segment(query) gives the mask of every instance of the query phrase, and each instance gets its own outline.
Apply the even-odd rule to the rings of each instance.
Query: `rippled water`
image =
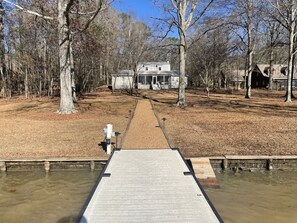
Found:
[[[245,172],[238,174],[226,174],[218,173],[217,176],[221,186],[221,189],[215,190],[208,190],[206,191],[214,205],[226,223],[253,223],[257,222],[262,223],[297,223],[297,171],[279,171],[277,172],[259,172],[255,173]]]
[[[57,171],[46,174],[42,171],[30,172],[10,172],[7,174],[0,174],[0,222],[17,223],[21,223],[26,222],[35,223],[74,222],[75,217],[78,215],[97,179],[101,171],[90,172],[92,171],[85,171]]]

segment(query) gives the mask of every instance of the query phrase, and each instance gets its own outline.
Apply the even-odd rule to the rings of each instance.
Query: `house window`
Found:
[[[162,67],[159,67],[159,71],[163,70],[162,69]]]
[[[139,76],[139,83],[144,85],[145,83],[145,76]]]
[[[165,76],[165,81],[168,85],[169,81],[169,76]]]
[[[146,76],[146,84],[149,85],[151,84],[152,80],[152,76]]]
[[[148,71],[148,67],[146,67],[146,71]]]
[[[164,81],[163,78],[163,76],[158,76],[157,79],[158,82],[161,83]]]

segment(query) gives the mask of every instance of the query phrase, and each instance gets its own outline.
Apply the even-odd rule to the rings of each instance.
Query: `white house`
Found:
[[[115,89],[121,90],[128,89],[132,89],[130,88],[134,87],[133,81],[134,77],[134,72],[131,70],[122,70],[117,73],[119,74],[113,74],[112,77],[112,88]]]
[[[155,90],[179,88],[179,72],[172,70],[169,62],[142,62],[137,65],[136,71],[121,71],[116,74],[112,74],[112,85],[113,89],[128,89],[132,87],[139,89],[151,89]],[[187,82],[187,76],[186,78],[186,84]],[[134,78],[134,84],[132,84]]]

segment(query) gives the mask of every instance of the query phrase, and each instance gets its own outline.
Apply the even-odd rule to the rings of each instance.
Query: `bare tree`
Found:
[[[164,22],[168,25],[169,29],[166,33],[165,38],[172,29],[174,27],[176,27],[178,31],[179,39],[179,90],[177,104],[182,106],[186,105],[185,91],[186,83],[185,79],[186,69],[186,57],[188,46],[187,42],[188,32],[190,28],[191,28],[201,20],[211,5],[215,0],[202,1],[198,0],[170,0],[170,7],[167,3],[162,7],[164,11],[169,17],[164,19],[158,19],[163,22]]]
[[[59,46],[60,70],[60,78],[61,94],[60,105],[58,113],[63,114],[70,114],[76,112],[73,101],[75,100],[75,84],[74,77],[73,58],[72,43],[74,35],[85,31],[96,17],[100,11],[104,8],[107,2],[106,0],[100,0],[96,1],[95,11],[90,12],[72,11],[75,5],[75,3],[79,5],[79,2],[72,0],[58,0],[58,14]],[[88,16],[80,27],[76,27],[75,31],[71,31],[71,20],[70,15],[71,13],[83,15],[87,15]],[[83,2],[84,5],[88,4],[87,2]],[[80,7],[75,8],[79,9]]]
[[[273,65],[275,62],[274,50],[277,45],[278,45],[280,41],[281,31],[282,31],[280,23],[277,22],[270,17],[268,17],[265,22],[264,25],[267,38],[267,43],[269,58],[269,82],[268,89],[271,90],[273,89]]]
[[[230,23],[235,27],[234,31],[244,44],[246,49],[247,66],[246,89],[246,93],[245,98],[251,98],[251,84],[252,80],[253,62],[253,57],[255,46],[256,40],[256,36],[258,29],[259,25],[258,12],[260,13],[259,5],[259,1],[253,0],[237,0],[233,2],[233,9],[232,18]]]
[[[220,28],[210,32],[206,35],[202,37],[191,46],[188,51],[189,59],[187,63],[190,74],[191,82],[196,82],[195,85],[204,87],[209,97],[210,88],[211,84],[213,88],[221,87],[222,81],[221,72],[223,71],[223,67],[226,62],[228,58],[228,45],[229,41],[228,32],[225,28]]]
[[[286,102],[291,102],[292,100],[292,80],[294,72],[294,66],[296,50],[296,38],[297,32],[296,28],[297,12],[297,1],[295,0],[284,0],[280,1],[278,0],[274,0],[272,1],[268,0],[274,9],[274,15],[272,15],[274,19],[278,21],[288,32],[289,43],[288,58],[287,81],[287,85]]]
[[[74,3],[74,0],[58,0],[58,19],[59,41],[59,51],[60,73],[60,105],[58,113],[63,114],[70,114],[76,112],[73,101],[72,92],[72,73],[71,69],[72,61],[71,62],[72,57],[71,52],[72,54],[72,37],[70,29],[70,20],[69,16],[70,10]]]
[[[251,86],[252,72],[253,54],[254,46],[253,31],[252,16],[252,11],[254,7],[254,6],[251,0],[244,0],[244,5],[243,3],[245,15],[246,16],[245,23],[245,29],[246,27],[248,41],[247,42],[247,54],[248,64],[247,62],[248,68],[247,84],[246,89],[246,98],[251,98]]]
[[[21,10],[26,13],[48,20],[53,20],[57,19],[58,23],[58,28],[59,36],[58,40],[59,44],[59,52],[60,74],[60,106],[58,110],[58,114],[70,114],[76,112],[73,101],[75,98],[75,85],[74,76],[72,43],[74,35],[84,32],[90,25],[91,23],[96,17],[105,7],[107,3],[107,0],[87,1],[82,2],[74,0],[58,0],[58,16],[57,18],[44,15],[35,11],[27,9],[24,7],[7,0],[2,0],[5,2]],[[79,15],[80,22],[75,24],[74,21],[75,19],[70,16],[74,14],[75,15]],[[80,11],[80,9],[85,9],[85,11]],[[40,87],[41,90],[41,84]]]

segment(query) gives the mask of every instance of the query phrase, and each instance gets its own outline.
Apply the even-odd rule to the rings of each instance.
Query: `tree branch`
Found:
[[[194,18],[193,19],[193,23],[192,21],[190,25],[189,23],[189,28],[193,26],[196,22],[200,20],[206,12],[210,6],[214,1],[215,0],[210,0],[206,6],[205,6],[203,10],[199,15]]]
[[[37,16],[46,20],[54,20],[55,18],[48,16],[43,15],[34,11],[26,9],[23,7],[16,4],[12,2],[7,0],[4,0],[2,1],[8,4],[12,5],[17,8],[29,14],[31,14]]]
[[[74,33],[75,34],[79,32],[84,32],[87,28],[88,30],[88,28],[93,20],[94,20],[101,10],[102,12],[102,10],[106,8],[103,8],[103,4],[104,0],[99,0],[97,8],[94,12],[94,13],[87,22],[84,27],[84,28]]]

